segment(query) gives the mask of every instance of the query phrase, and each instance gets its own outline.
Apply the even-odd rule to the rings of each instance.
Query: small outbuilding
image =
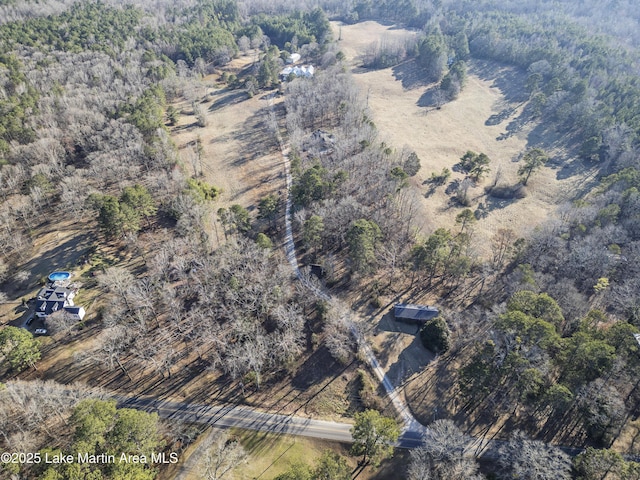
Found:
[[[397,303],[394,307],[394,318],[399,321],[414,323],[423,323],[436,317],[439,315],[439,311],[436,307],[423,305]]]
[[[301,55],[297,53],[293,53],[289,55],[286,60],[286,64],[295,64],[300,61],[301,57]]]
[[[75,306],[71,307],[64,307],[64,309],[69,315],[72,319],[80,321],[83,320],[83,319],[85,315],[85,311],[83,307]]]

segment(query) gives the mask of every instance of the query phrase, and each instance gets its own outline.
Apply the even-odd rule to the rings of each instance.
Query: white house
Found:
[[[35,314],[41,318],[45,317],[60,309],[67,307],[74,307],[73,299],[77,290],[67,289],[69,288],[52,286],[43,288],[38,292],[36,299]]]
[[[294,75],[296,77],[312,78],[316,69],[311,65],[304,65],[302,66],[288,66],[283,69],[280,73],[280,78],[284,81],[288,79],[290,75]]]
[[[49,281],[46,286],[39,291],[36,296],[35,315],[40,318],[44,318],[59,310],[64,310],[74,319],[79,321],[83,319],[85,315],[85,311],[83,307],[75,306],[73,300],[79,288],[78,284],[69,284],[68,277],[71,275],[67,272],[55,272],[49,276]],[[61,274],[66,274],[65,279],[59,279],[56,275],[61,276]]]

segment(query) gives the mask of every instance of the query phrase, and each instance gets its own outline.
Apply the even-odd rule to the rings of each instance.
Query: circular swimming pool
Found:
[[[58,281],[65,280],[69,279],[71,275],[69,272],[59,271],[60,272],[55,272],[51,273],[48,277],[49,281]]]

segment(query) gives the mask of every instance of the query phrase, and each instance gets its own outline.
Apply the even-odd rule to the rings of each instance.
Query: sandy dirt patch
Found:
[[[371,330],[370,342],[375,351],[377,359],[383,367],[392,384],[398,386],[402,385],[413,375],[420,371],[434,359],[434,355],[423,347],[418,334],[419,330],[418,325],[404,323],[396,321],[393,316],[393,309],[389,309],[384,315],[375,317],[377,322]]]

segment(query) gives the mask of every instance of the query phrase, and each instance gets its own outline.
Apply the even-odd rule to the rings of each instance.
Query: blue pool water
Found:
[[[66,280],[70,278],[71,274],[68,272],[61,271],[59,272],[55,272],[51,273],[48,277],[50,281],[55,281]]]

